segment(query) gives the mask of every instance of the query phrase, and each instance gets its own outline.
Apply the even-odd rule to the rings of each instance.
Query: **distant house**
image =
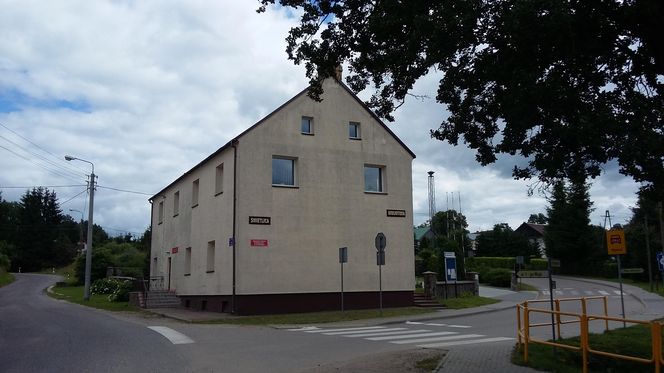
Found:
[[[414,233],[415,247],[418,248],[420,247],[420,243],[423,238],[425,238],[430,242],[432,242],[435,237],[435,235],[431,229],[430,227],[416,227],[418,228],[414,228]]]
[[[529,239],[530,242],[537,243],[540,253],[541,257],[546,257],[545,244],[544,239],[545,231],[547,226],[543,224],[539,224],[527,223],[523,222],[514,232],[521,234]]]

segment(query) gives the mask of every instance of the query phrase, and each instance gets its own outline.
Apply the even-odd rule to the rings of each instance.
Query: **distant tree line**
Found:
[[[78,259],[77,267],[84,267],[84,257],[81,253],[87,230],[87,221],[77,222],[68,215],[63,214],[55,192],[42,187],[38,187],[26,191],[18,202],[4,200],[0,191],[0,267],[4,267],[14,272],[31,272],[53,267],[64,267]],[[97,270],[97,277],[105,275],[107,267],[139,267],[139,275],[149,270],[150,232],[149,228],[141,237],[135,238],[130,234],[112,237],[100,226],[95,224],[93,228],[93,265]]]

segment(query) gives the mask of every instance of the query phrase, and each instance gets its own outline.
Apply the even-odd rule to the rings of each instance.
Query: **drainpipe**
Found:
[[[236,241],[236,219],[237,197],[237,151],[238,141],[239,140],[235,139],[230,143],[234,150],[233,180],[234,185],[233,188],[233,206],[232,229],[232,288],[231,311],[232,315],[236,313]]]
[[[151,198],[148,200],[151,206],[150,232],[151,235],[150,240],[150,245],[148,253],[149,271],[148,275],[147,286],[144,278],[143,282],[144,300],[148,297],[146,295],[150,281],[150,278],[153,272],[152,267],[153,262],[152,253],[152,245],[154,232],[153,229],[153,222],[154,208],[153,201]]]

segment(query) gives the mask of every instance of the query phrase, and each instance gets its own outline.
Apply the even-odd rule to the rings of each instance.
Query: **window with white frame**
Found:
[[[197,179],[193,181],[192,186],[192,194],[191,203],[192,207],[194,207],[198,206],[199,196],[199,179]]]
[[[215,176],[215,195],[219,195],[219,194],[223,193],[223,182],[224,164],[222,163],[216,167]]]
[[[192,252],[191,247],[187,247],[185,250],[185,254],[184,271],[184,275],[190,275],[191,273],[191,258]]]
[[[312,117],[304,116],[301,119],[301,133],[304,134],[308,135],[312,135],[314,134],[314,130],[313,126],[314,126]]]
[[[360,129],[360,123],[356,122],[349,122],[349,138],[352,139],[359,139],[361,138]]]
[[[209,241],[207,247],[207,273],[209,273],[214,272],[215,268],[215,241]]]
[[[180,194],[180,192],[178,191],[174,193],[173,210],[173,215],[174,217],[178,215],[179,213]]]
[[[364,178],[365,192],[381,193],[385,192],[384,178],[385,176],[385,166],[369,165],[364,165]]]
[[[272,161],[272,185],[277,186],[296,186],[296,172],[295,168],[296,164],[296,159],[294,158],[283,157],[273,156]]]

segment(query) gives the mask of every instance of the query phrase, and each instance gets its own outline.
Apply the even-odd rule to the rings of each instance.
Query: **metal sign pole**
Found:
[[[379,298],[380,314],[381,318],[383,314],[382,289],[382,272],[381,267],[382,269],[382,264],[379,264]]]
[[[621,262],[620,255],[616,255],[617,262],[618,266],[618,274],[620,290],[621,305],[623,322],[623,326],[625,329],[626,325],[626,322],[624,321],[625,317],[624,298],[623,293],[623,289],[621,269]]]
[[[341,311],[344,312],[344,284],[343,267],[343,263],[340,264],[341,268]]]
[[[551,257],[549,257],[548,260],[548,273],[549,271],[548,278],[549,282],[550,300],[550,308],[552,312],[551,316],[552,336],[554,341],[556,340],[555,323],[555,320],[553,312],[554,311],[553,292],[552,267],[551,261]],[[555,347],[554,349],[554,355],[555,353]]]

